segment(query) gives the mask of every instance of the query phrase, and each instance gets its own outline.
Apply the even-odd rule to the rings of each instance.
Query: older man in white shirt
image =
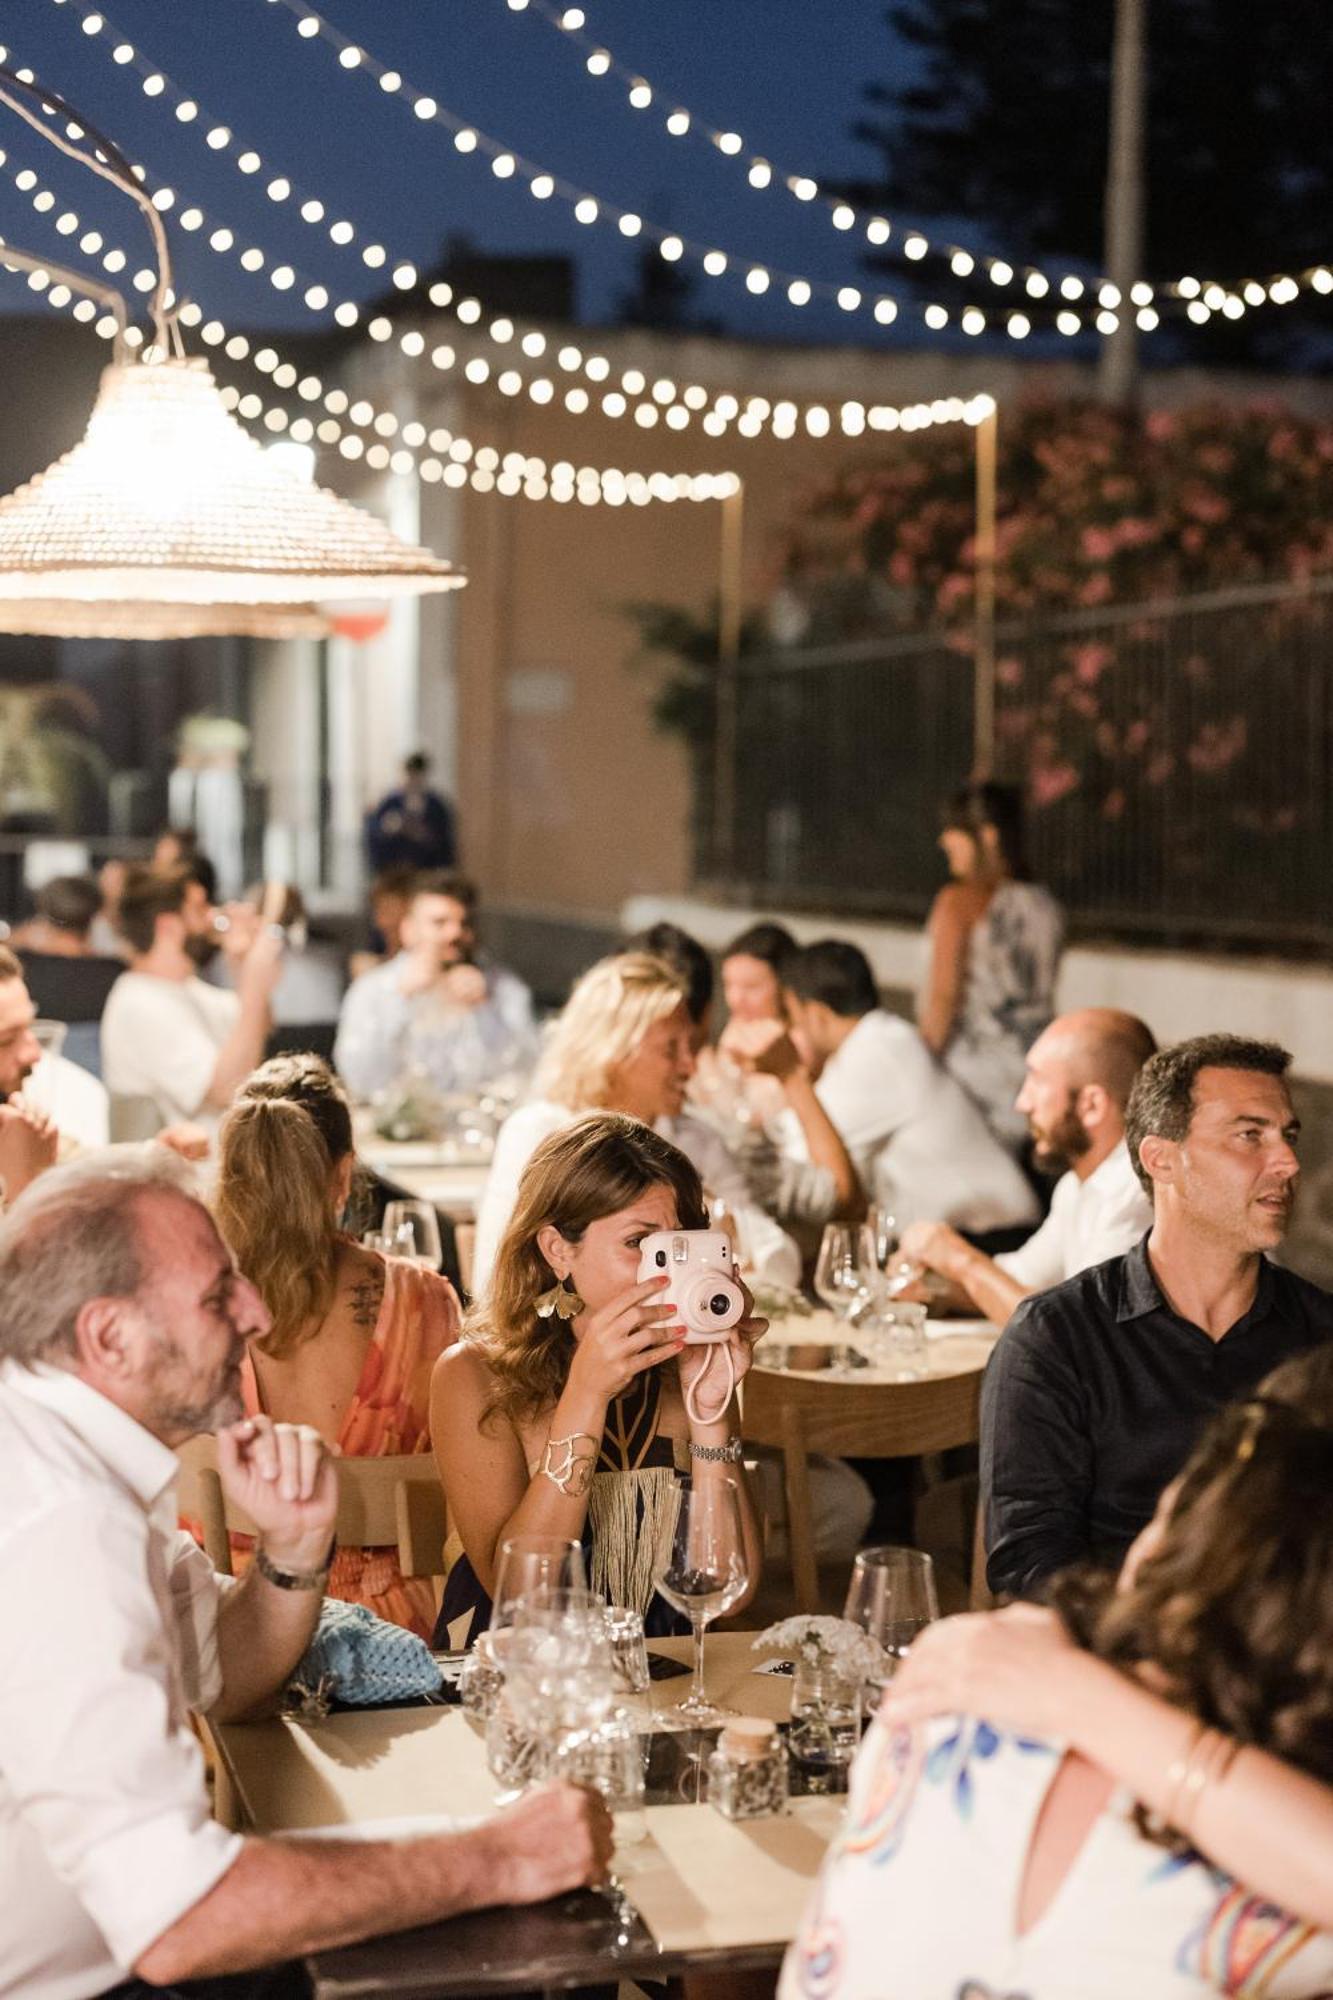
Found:
[[[933,1057],[915,1026],[880,1008],[872,968],[857,946],[833,938],[802,948],[783,968],[784,992],[794,1036],[817,1066],[816,1095],[850,1153],[867,1196],[890,1207],[900,1222],[941,1215],[960,1228],[981,1234],[1036,1221],[1037,1203],[1022,1171],[991,1133],[982,1112]],[[828,1214],[835,1212],[832,1179],[827,1175]],[[798,1205],[809,1216],[817,1207],[804,1195]]]
[[[47,1172],[0,1223],[0,1661],[0,1991],[58,2000],[151,1993],[287,1994],[309,1990],[293,1955],[499,1901],[532,1901],[599,1876],[610,1852],[603,1812],[583,1794],[559,1787],[475,1828],[400,1845],[244,1839],[212,1822],[191,1709],[225,1720],[262,1712],[282,1687],[312,1636],[327,1572],[337,1500],[334,1468],[318,1431],[243,1418],[238,1377],[247,1339],[265,1332],[269,1317],[165,1152],[124,1148]],[[256,1559],[243,1581],[226,1589],[174,1522],[175,1446],[214,1427],[224,1488],[259,1528]]]
[[[1092,1008],[1060,1015],[1028,1051],[1024,1084],[1014,1107],[1027,1118],[1037,1167],[1046,1172],[1064,1171],[1055,1187],[1048,1219],[1021,1247],[991,1259],[943,1222],[917,1222],[903,1234],[902,1256],[949,1280],[954,1303],[974,1306],[1002,1325],[1023,1299],[1130,1250],[1152,1225],[1152,1206],[1132,1166],[1125,1142],[1124,1113],[1135,1077],[1157,1045],[1144,1022],[1120,1010]]]

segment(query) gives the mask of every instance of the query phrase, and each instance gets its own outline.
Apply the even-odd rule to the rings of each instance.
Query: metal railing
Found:
[[[1033,871],[1066,902],[1075,930],[1157,943],[1243,944],[1305,950],[1333,947],[1333,576],[1002,624],[996,632],[996,774],[1027,785]],[[737,759],[729,788],[701,770],[696,853],[703,882],[749,901],[919,919],[943,877],[936,842],[940,804],[971,765],[973,670],[971,636],[936,631],[815,652],[781,651],[740,660],[735,685]],[[712,825],[710,803],[719,794],[734,801],[728,825]]]

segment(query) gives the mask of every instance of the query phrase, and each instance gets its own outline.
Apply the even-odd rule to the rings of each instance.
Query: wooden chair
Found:
[[[810,1452],[857,1458],[903,1458],[944,1451],[978,1441],[981,1370],[902,1383],[865,1384],[804,1378],[755,1369],[745,1377],[741,1428],[744,1440],[782,1451],[791,1566],[798,1603],[815,1609],[819,1601],[808,1468]]]
[[[428,1453],[374,1458],[343,1457],[335,1461],[340,1491],[336,1530],[340,1548],[395,1547],[404,1578],[427,1577],[435,1581],[437,1605],[447,1570],[445,1554],[448,1526],[445,1502],[433,1455]],[[206,1435],[195,1438],[178,1453],[181,1465],[178,1493],[179,1513],[201,1523],[205,1550],[215,1569],[228,1576],[233,1573],[229,1533],[254,1533],[254,1525],[240,1510],[227,1505],[216,1466],[215,1439]]]

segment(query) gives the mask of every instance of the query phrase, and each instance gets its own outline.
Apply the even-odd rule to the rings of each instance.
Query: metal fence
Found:
[[[1034,871],[1066,902],[1075,930],[1155,943],[1314,949],[1333,947],[1333,577],[1005,624],[996,633],[996,773],[1027,786]],[[919,919],[943,876],[935,841],[940,801],[967,776],[972,760],[973,659],[970,635],[935,632],[817,652],[780,652],[742,659],[736,674],[734,768],[701,770],[697,870],[707,884],[752,901]]]

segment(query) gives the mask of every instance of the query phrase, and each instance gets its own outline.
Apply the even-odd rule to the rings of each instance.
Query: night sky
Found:
[[[169,224],[183,289],[231,326],[315,328],[330,317],[302,306],[304,287],[323,283],[333,298],[368,299],[383,291],[387,273],[365,268],[358,247],[369,239],[423,267],[435,261],[447,235],[465,233],[483,251],[575,255],[581,318],[614,318],[617,296],[633,282],[636,248],[607,223],[583,228],[560,201],[535,202],[520,179],[498,182],[481,152],[461,157],[443,128],[421,123],[365,75],[342,70],[326,43],[300,39],[293,14],[274,0],[113,0],[98,36],[84,34],[76,0],[9,0],[2,17],[10,64],[30,66],[179,195],[175,215],[194,202],[208,218],[195,236]],[[667,137],[661,110],[633,111],[620,84],[586,75],[581,52],[533,13],[511,13],[504,0],[328,0],[323,17],[423,92],[564,179],[725,251],[838,283],[858,282],[857,236],[835,233],[822,209],[747,187],[745,169],[696,138]],[[863,82],[905,60],[885,26],[882,0],[585,0],[589,31],[666,93],[788,170],[831,180],[871,170],[875,157],[848,136]],[[0,178],[0,232],[23,247],[59,255],[53,222],[66,206],[131,253],[131,271],[145,262],[146,234],[133,210],[3,112],[0,135],[10,159]],[[732,276],[701,281],[692,309],[754,339],[884,341],[872,319],[817,302],[795,311],[777,291],[757,300]],[[219,224],[296,268],[297,284],[283,295],[203,241]],[[171,93],[149,99],[134,68],[113,63],[111,49],[125,41],[200,104],[192,125],[177,123]],[[40,216],[13,184],[13,169],[28,165],[56,195],[57,207]],[[357,225],[357,244],[340,250],[328,240],[328,222],[342,216]],[[326,202],[326,223],[310,228],[295,212],[309,195]],[[0,306],[31,310],[20,280],[5,276]],[[226,153],[210,152],[203,135],[219,122],[236,134]],[[264,192],[275,174],[289,178],[296,197],[278,206]],[[262,155],[263,169],[246,179],[233,163],[247,145]],[[65,242],[66,261],[78,263],[77,232]]]

